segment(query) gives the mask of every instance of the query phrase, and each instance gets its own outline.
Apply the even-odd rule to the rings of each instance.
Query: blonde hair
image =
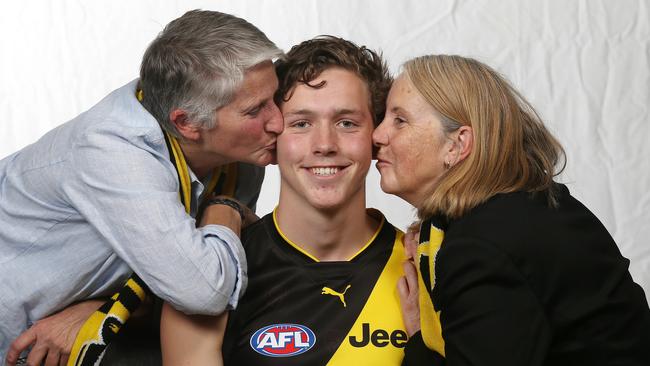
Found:
[[[473,148],[467,158],[451,167],[431,188],[430,194],[417,209],[421,219],[436,214],[443,214],[451,218],[459,217],[496,194],[518,191],[539,192],[546,195],[551,206],[557,205],[553,178],[565,168],[566,160],[563,148],[547,129],[534,109],[504,78],[488,66],[473,59],[452,55],[431,55],[415,58],[405,63],[404,72],[418,91],[431,106],[441,114],[443,133],[447,136],[462,126],[471,126],[473,133]],[[556,169],[561,159],[562,165]]]

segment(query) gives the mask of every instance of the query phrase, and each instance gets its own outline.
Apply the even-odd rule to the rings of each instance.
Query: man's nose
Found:
[[[314,139],[313,147],[314,153],[326,155],[330,154],[338,150],[338,141],[336,133],[331,126],[324,124],[316,128]]]

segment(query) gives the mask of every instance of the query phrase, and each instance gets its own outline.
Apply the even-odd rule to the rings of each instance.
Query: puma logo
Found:
[[[344,291],[340,293],[328,287],[323,287],[322,290],[321,294],[337,296],[341,301],[344,307],[346,307],[346,303],[344,297],[346,292],[351,286],[352,285],[347,285]]]

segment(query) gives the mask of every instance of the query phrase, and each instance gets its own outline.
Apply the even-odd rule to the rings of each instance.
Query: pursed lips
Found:
[[[378,168],[382,166],[385,166],[391,164],[390,161],[386,160],[380,156],[377,156],[377,160],[376,167]]]

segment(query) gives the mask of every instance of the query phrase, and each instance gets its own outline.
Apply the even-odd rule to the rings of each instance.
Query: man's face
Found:
[[[275,161],[275,148],[277,135],[282,132],[282,115],[273,100],[273,95],[278,86],[278,82],[272,61],[266,61],[248,70],[245,74],[243,84],[236,93],[232,102],[216,111],[217,123],[215,127],[201,132],[201,140],[202,149],[205,153],[214,155],[222,163],[238,161],[264,166]]]
[[[321,209],[334,209],[354,200],[365,200],[365,180],[372,157],[372,140],[373,123],[369,106],[369,93],[366,83],[350,71],[339,68],[331,68],[324,71],[314,80],[309,83],[315,85],[325,81],[325,85],[317,89],[301,84],[296,86],[290,99],[282,104],[281,108],[284,118],[284,132],[278,137],[277,155],[281,178],[281,202],[299,202]]]

